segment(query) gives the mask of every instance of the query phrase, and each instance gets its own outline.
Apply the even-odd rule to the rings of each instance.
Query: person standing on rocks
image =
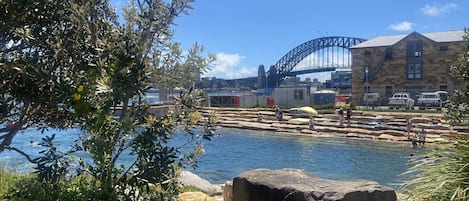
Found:
[[[350,127],[350,123],[351,115],[352,112],[350,108],[348,108],[346,113],[347,127]]]
[[[283,118],[283,111],[279,111],[278,115],[276,117],[278,121],[281,121]]]
[[[422,127],[421,132],[420,134],[419,132],[418,141],[420,145],[424,145],[425,144],[426,136],[426,132],[424,128],[423,129]]]
[[[278,105],[276,105],[275,108],[275,116],[277,119],[280,111],[280,110]]]
[[[340,108],[339,112],[338,110],[339,125],[340,126],[342,127],[343,125],[343,117],[344,113],[343,115],[344,112],[342,108]]]
[[[313,118],[311,115],[309,122],[309,129],[314,130],[314,125]]]
[[[410,133],[412,129],[412,122],[410,118],[407,118],[406,128],[407,130],[407,136],[410,141]]]

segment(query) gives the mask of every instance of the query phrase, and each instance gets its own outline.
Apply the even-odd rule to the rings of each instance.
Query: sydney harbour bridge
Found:
[[[329,37],[322,37],[308,41],[297,46],[288,52],[266,71],[263,65],[259,65],[258,76],[256,77],[242,78],[239,79],[225,80],[230,83],[243,82],[256,82],[257,88],[272,88],[278,86],[288,77],[294,77],[298,75],[304,74],[324,72],[331,72],[341,68],[350,68],[352,62],[351,55],[349,48],[366,40],[364,39],[352,37],[331,36]]]

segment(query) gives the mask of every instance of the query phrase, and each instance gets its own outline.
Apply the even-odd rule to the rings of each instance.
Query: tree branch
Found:
[[[28,155],[28,154],[21,150],[15,147],[7,146],[4,148],[11,151],[15,151],[25,157],[29,162],[34,163],[36,162]]]
[[[11,126],[11,129],[8,134],[6,134],[2,136],[0,136],[1,141],[2,140],[0,144],[0,153],[2,152],[10,146],[14,137],[18,132],[21,127],[22,122],[18,122]]]

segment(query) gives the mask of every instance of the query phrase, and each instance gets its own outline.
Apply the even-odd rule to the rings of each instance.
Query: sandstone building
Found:
[[[363,96],[365,92],[372,93],[379,93],[381,98],[386,101],[393,93],[400,92],[408,92],[415,98],[418,93],[423,92],[446,91],[450,92],[458,88],[463,87],[463,82],[452,77],[449,75],[450,66],[454,65],[459,55],[469,51],[469,42],[463,40],[464,31],[450,31],[446,32],[426,33],[413,32],[407,35],[399,35],[378,37],[364,42],[350,48],[352,55],[352,102],[363,105]]]

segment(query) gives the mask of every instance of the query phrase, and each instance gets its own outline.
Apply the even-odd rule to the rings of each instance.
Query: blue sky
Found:
[[[259,64],[263,64],[267,67],[275,63],[290,50],[304,42],[317,38],[327,36],[346,36],[370,39],[378,36],[408,34],[414,30],[421,33],[460,30],[469,26],[469,0],[440,1],[408,0],[379,1],[375,0],[315,0],[293,0],[287,1],[265,0],[197,0],[191,5],[194,9],[189,11],[189,15],[183,15],[176,20],[175,33],[175,41],[181,42],[183,49],[188,49],[196,42],[205,46],[208,53],[217,55],[217,61],[211,66],[212,70],[202,77],[234,78],[256,76]],[[111,0],[115,6],[124,5],[123,0]],[[313,79],[316,75],[308,75]]]

